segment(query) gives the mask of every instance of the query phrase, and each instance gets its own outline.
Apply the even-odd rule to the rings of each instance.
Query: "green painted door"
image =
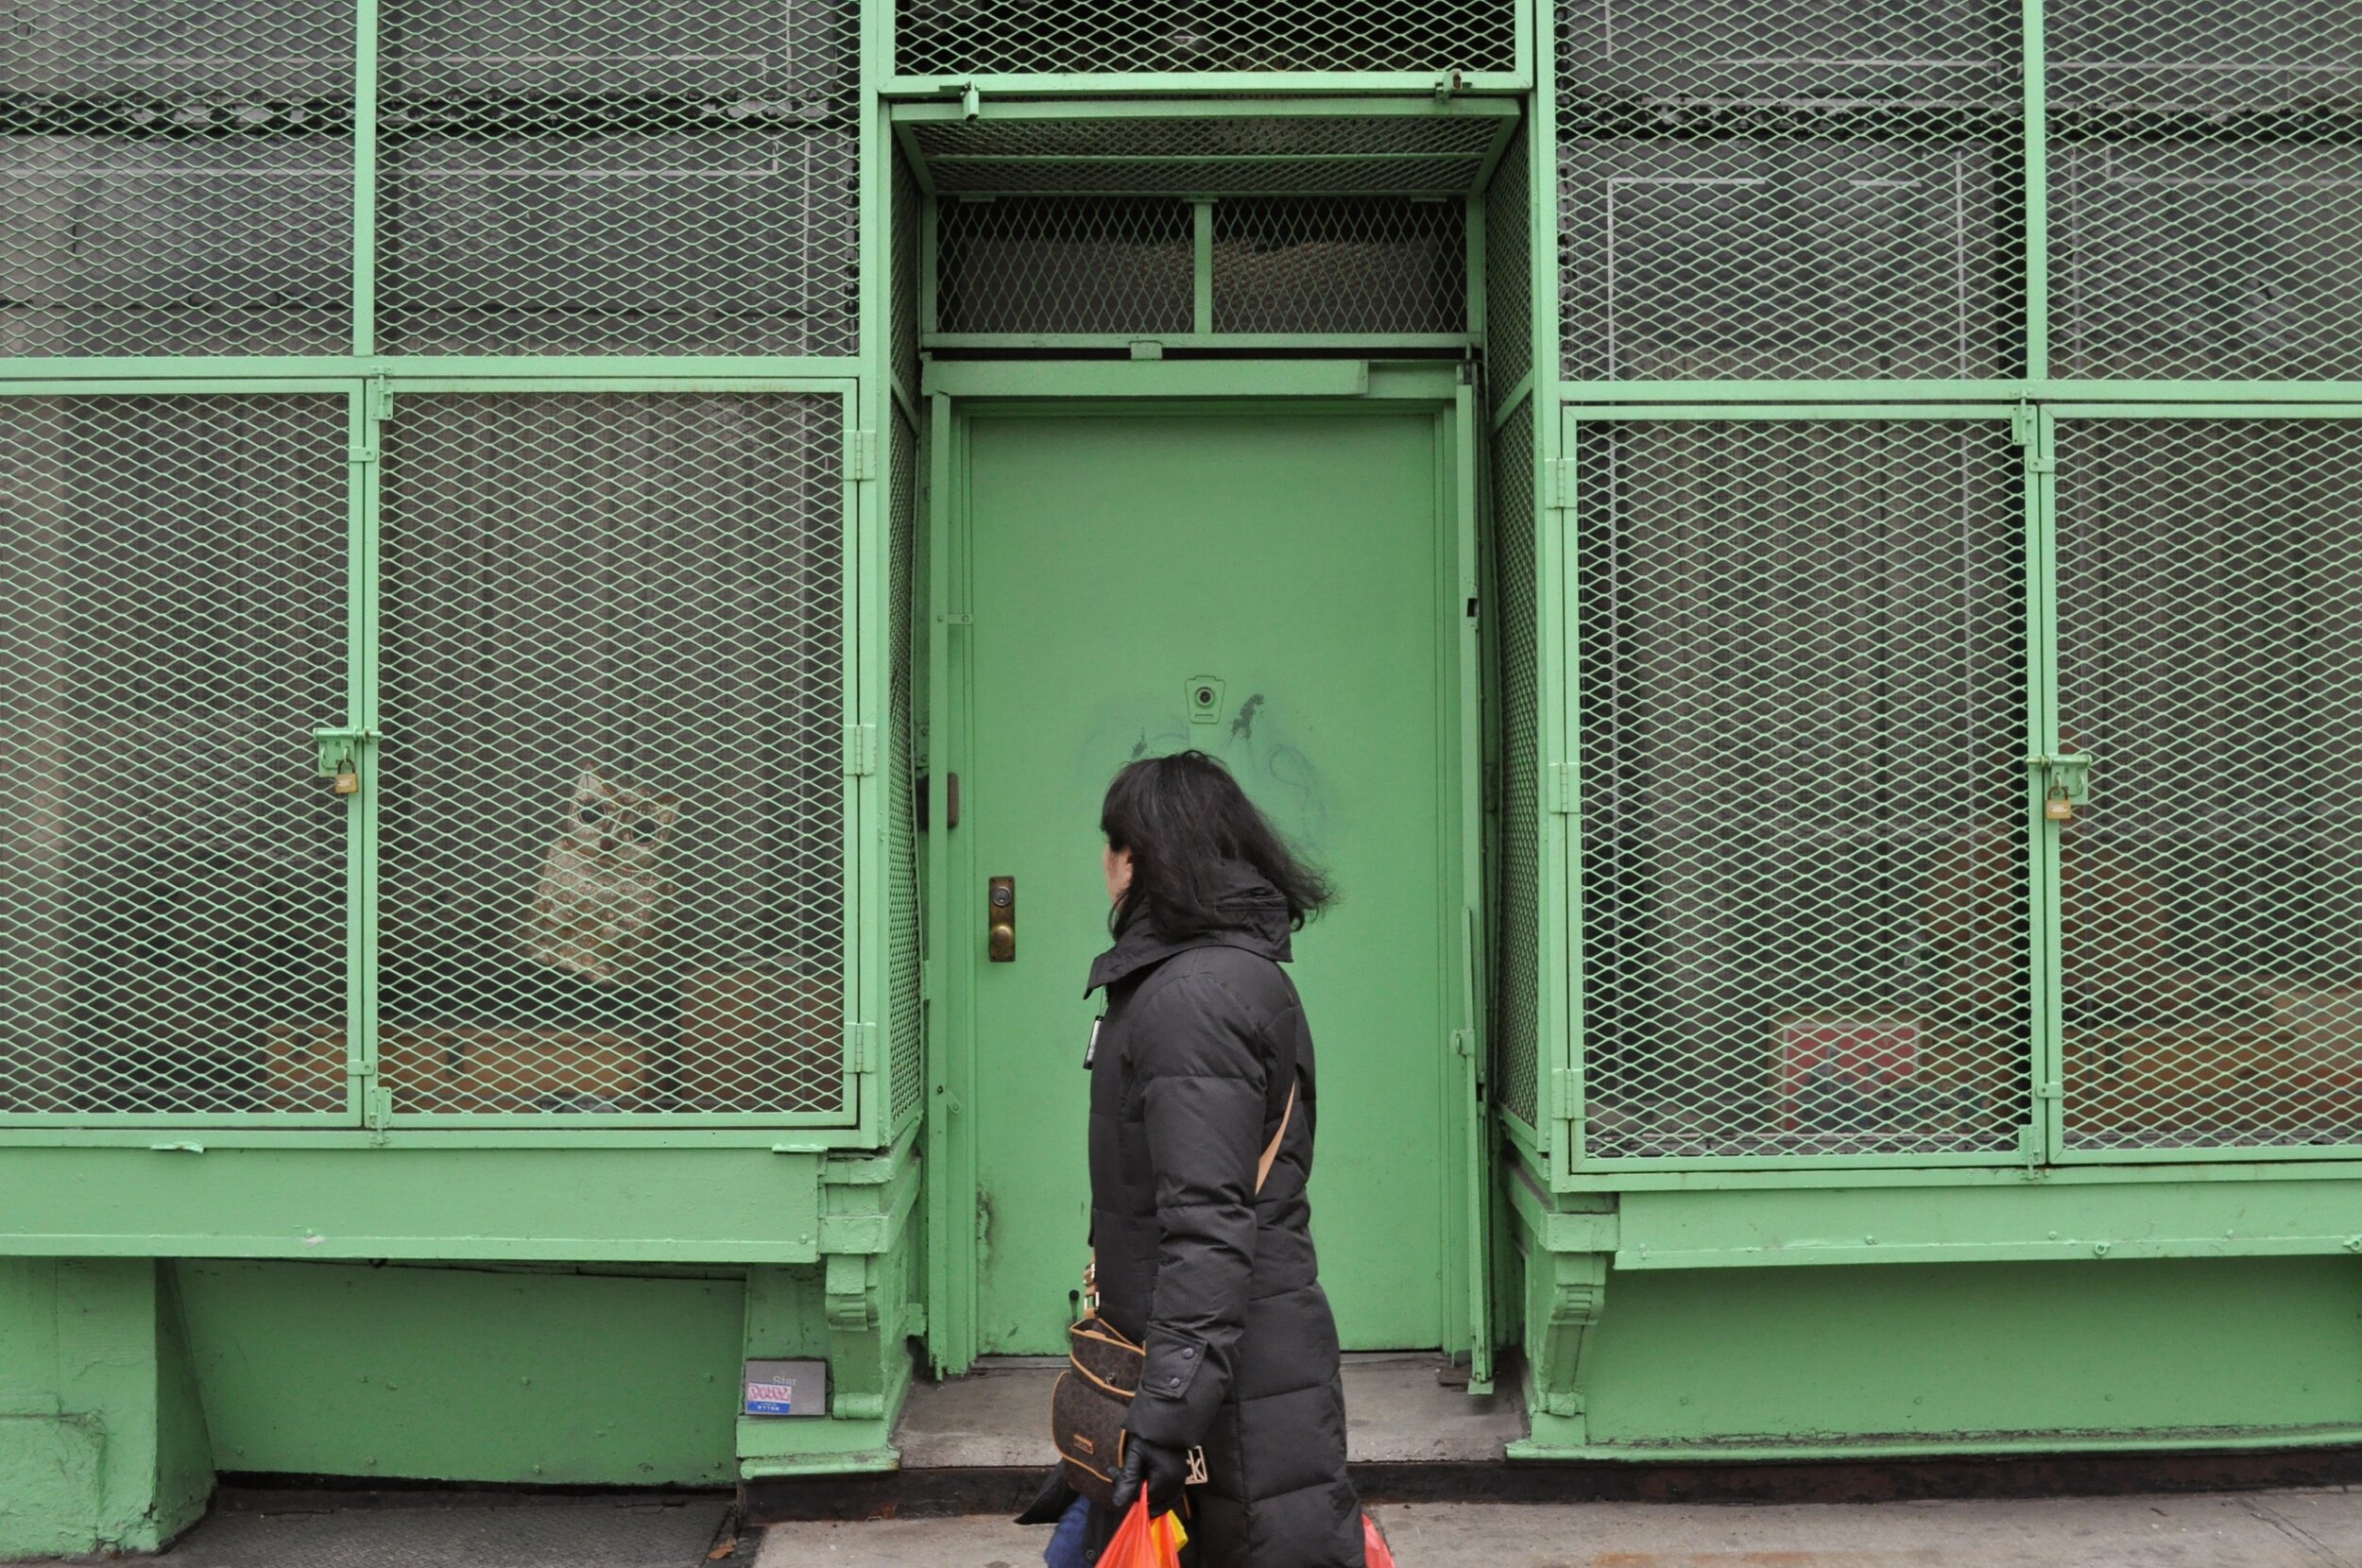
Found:
[[[1018,940],[1013,963],[972,954],[980,1349],[986,1355],[1062,1350],[1070,1292],[1086,1255],[1085,1039],[1099,1004],[1081,996],[1087,963],[1106,943],[1097,806],[1109,776],[1130,758],[1196,746],[1224,758],[1256,800],[1336,876],[1344,901],[1299,938],[1295,971],[1318,1044],[1320,1122],[1312,1201],[1323,1271],[1348,1348],[1427,1348],[1446,1343],[1446,1220],[1461,1185],[1446,1170],[1461,1077],[1446,1071],[1448,1032],[1460,1023],[1451,950],[1460,907],[1455,772],[1460,762],[1451,642],[1447,457],[1432,414],[1190,414],[979,417],[968,423],[967,488],[972,616],[970,773],[964,781],[965,896],[984,905],[988,877],[1015,878]]]

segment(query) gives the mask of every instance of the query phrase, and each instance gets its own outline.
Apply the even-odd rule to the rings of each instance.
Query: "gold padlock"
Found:
[[[352,796],[359,792],[360,782],[351,761],[348,759],[339,762],[333,780],[333,792],[339,796]]]
[[[2075,819],[2074,804],[2063,788],[2052,788],[2045,801],[2044,813],[2046,820],[2059,823],[2072,823]]]

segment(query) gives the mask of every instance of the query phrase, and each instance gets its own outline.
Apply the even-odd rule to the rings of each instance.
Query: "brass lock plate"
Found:
[[[987,957],[991,963],[1013,963],[1016,953],[1016,917],[1017,910],[1014,877],[990,877],[987,886]]]

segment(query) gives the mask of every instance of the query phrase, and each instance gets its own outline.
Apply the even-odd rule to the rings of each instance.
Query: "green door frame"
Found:
[[[1446,694],[1446,732],[1458,740],[1436,757],[1446,825],[1438,897],[1444,930],[1460,932],[1445,984],[1463,998],[1461,1026],[1437,1043],[1438,1093],[1458,1097],[1464,1115],[1446,1117],[1446,1278],[1465,1281],[1465,1317],[1446,1316],[1446,1347],[1471,1352],[1472,1389],[1486,1389],[1492,1377],[1489,1289],[1490,1116],[1484,1103],[1482,1016],[1477,1002],[1483,946],[1481,652],[1478,619],[1452,607],[1479,605],[1477,393],[1457,362],[1236,361],[953,362],[929,365],[924,384],[930,420],[928,789],[929,952],[926,1002],[930,1012],[926,1155],[928,1220],[927,1314],[930,1360],[941,1373],[964,1372],[978,1356],[978,1137],[966,1109],[975,1101],[974,969],[982,945],[972,899],[955,895],[980,877],[967,838],[945,828],[944,776],[962,771],[970,755],[975,696],[969,638],[972,571],[967,479],[971,423],[979,418],[1395,413],[1421,405],[1435,413],[1440,510],[1456,524],[1443,542],[1456,593],[1438,607],[1439,689]]]

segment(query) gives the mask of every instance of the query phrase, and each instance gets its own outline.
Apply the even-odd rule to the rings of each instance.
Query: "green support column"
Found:
[[[158,1551],[203,1514],[214,1482],[209,1443],[167,1264],[147,1260],[0,1260],[0,1559]]]

